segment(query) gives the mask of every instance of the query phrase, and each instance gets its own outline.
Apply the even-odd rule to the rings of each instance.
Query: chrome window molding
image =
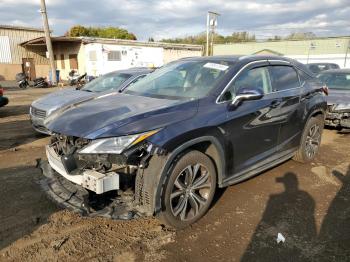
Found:
[[[256,63],[265,62],[281,62],[291,66],[295,69],[296,68],[300,69],[299,68],[294,66],[291,62],[282,60],[256,60],[258,61],[253,61],[248,63],[239,70],[233,77],[223,90],[218,96],[216,100],[216,104],[220,104],[228,102],[234,103],[232,102],[236,99],[234,98],[230,100],[223,101],[219,101],[219,100],[221,97],[226,91],[231,84],[238,76],[242,71],[251,65]],[[299,81],[299,87],[296,87],[288,89],[276,91],[272,91],[271,93],[268,94],[283,92],[301,88],[300,77],[297,71],[296,71]],[[268,65],[266,66],[271,66],[269,65]]]

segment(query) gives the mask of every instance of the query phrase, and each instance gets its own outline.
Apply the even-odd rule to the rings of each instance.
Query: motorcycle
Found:
[[[74,70],[73,70],[69,72],[68,81],[69,79],[69,85],[72,86],[76,86],[78,90],[79,89],[83,86],[84,86],[86,82],[87,82],[85,78],[86,78],[87,74],[80,75],[79,73]]]
[[[49,85],[45,78],[41,77],[34,79],[34,87],[39,88],[48,88],[49,86]]]
[[[20,73],[16,74],[16,80],[19,85],[20,88],[24,89],[28,87],[29,85],[28,78],[25,73]]]

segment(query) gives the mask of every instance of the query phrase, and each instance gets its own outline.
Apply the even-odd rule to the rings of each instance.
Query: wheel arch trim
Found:
[[[220,186],[222,183],[224,175],[224,172],[226,168],[226,163],[224,150],[221,144],[218,139],[212,136],[203,136],[188,141],[175,148],[169,155],[166,160],[165,164],[162,168],[160,174],[159,172],[158,185],[156,188],[155,199],[155,213],[158,213],[161,208],[161,195],[168,172],[174,160],[183,152],[195,145],[199,144],[203,142],[209,142],[214,145],[216,150],[218,151],[220,163],[215,163],[217,170],[217,184]]]

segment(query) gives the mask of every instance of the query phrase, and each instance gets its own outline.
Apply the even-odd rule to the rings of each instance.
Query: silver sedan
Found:
[[[47,95],[34,101],[30,108],[30,116],[33,128],[38,132],[45,134],[51,134],[45,125],[45,121],[48,117],[53,115],[53,113],[75,104],[82,102],[101,96],[114,93],[121,92],[131,84],[137,81],[153,71],[153,69],[145,68],[133,68],[135,69],[119,70],[106,74],[86,84],[81,90],[74,87],[67,88]]]

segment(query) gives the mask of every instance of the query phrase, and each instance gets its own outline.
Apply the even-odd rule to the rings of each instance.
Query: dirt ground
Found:
[[[85,218],[64,210],[60,210],[44,196],[38,183],[42,174],[36,167],[36,159],[45,158],[44,146],[48,141],[48,137],[36,133],[32,130],[29,120],[28,112],[31,101],[55,89],[36,89],[20,90],[13,88],[5,91],[10,100],[9,105],[0,109],[0,261],[166,261],[350,261],[350,135],[332,130],[325,130],[321,150],[314,162],[303,165],[290,160],[248,181],[218,191],[213,205],[206,216],[190,228],[176,232],[163,226],[155,218],[145,218],[129,221],[115,221],[99,218]],[[278,244],[276,240],[279,232],[285,241]]]

